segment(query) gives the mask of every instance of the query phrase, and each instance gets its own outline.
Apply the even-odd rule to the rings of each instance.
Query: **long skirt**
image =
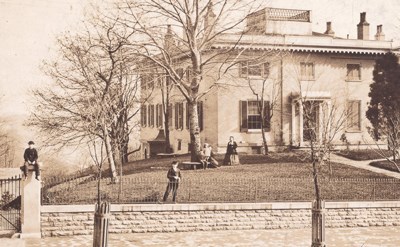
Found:
[[[226,154],[224,160],[223,164],[226,165],[239,165],[240,163],[238,154]]]

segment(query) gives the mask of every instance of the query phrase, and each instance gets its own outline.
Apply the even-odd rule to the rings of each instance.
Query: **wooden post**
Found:
[[[110,205],[108,202],[104,202],[100,205],[96,204],[95,214],[94,221],[94,228],[93,243],[93,247],[107,247],[108,245],[108,229],[110,210]]]
[[[325,242],[325,202],[322,200],[315,200],[314,202],[313,200],[312,215],[312,246],[310,247],[326,247]]]

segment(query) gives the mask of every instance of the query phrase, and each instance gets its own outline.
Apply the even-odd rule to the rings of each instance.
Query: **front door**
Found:
[[[320,118],[319,114],[321,105],[321,101],[317,101],[313,100],[314,101],[306,101],[304,102],[303,113],[303,141],[307,142],[312,141],[316,141],[319,134]]]

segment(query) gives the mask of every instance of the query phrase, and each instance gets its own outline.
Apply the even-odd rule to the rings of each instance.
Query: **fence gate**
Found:
[[[21,231],[21,215],[20,217],[21,211],[21,176],[7,179],[0,179],[0,191],[1,195],[0,202],[0,231],[9,230],[13,230],[17,232]]]

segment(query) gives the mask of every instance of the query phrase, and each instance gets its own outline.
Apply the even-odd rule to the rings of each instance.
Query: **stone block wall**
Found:
[[[311,203],[254,203],[232,204],[169,204],[127,205],[111,205],[111,215],[109,229],[110,233],[166,232],[187,231],[241,230],[256,229],[301,228],[311,227]],[[400,202],[364,202],[344,203],[326,202],[326,227],[356,227],[379,226],[393,226],[400,225]],[[42,206],[41,223],[43,237],[74,235],[87,235],[93,233],[94,205],[76,205],[74,206]]]

